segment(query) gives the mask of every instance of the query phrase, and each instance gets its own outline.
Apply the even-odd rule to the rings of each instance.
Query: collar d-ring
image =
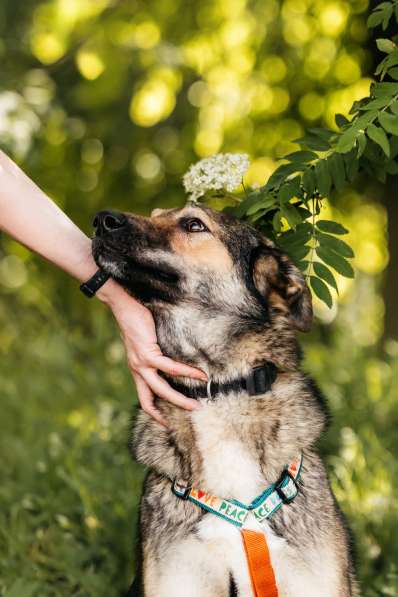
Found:
[[[213,398],[211,389],[212,381],[209,377],[209,379],[207,383],[206,389],[207,395],[208,400],[212,400]]]

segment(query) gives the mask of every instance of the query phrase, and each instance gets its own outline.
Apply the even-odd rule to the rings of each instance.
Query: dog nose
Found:
[[[127,223],[127,218],[123,213],[110,211],[100,211],[95,215],[93,222],[93,226],[95,230],[97,236],[103,233],[108,232],[113,232],[119,230],[124,227]]]

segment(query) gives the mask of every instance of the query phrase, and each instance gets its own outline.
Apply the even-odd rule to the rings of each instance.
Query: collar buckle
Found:
[[[275,490],[280,498],[284,504],[290,504],[294,500],[298,493],[298,485],[296,480],[286,468],[283,472],[278,480],[275,485]]]
[[[251,370],[246,378],[246,389],[249,395],[259,395],[263,394],[269,390],[272,384],[275,379],[275,374],[276,370],[275,366],[271,363],[267,363],[267,365],[263,365],[255,367]]]

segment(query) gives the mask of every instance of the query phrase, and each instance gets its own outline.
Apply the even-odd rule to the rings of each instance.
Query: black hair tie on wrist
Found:
[[[80,285],[80,289],[86,297],[90,298],[94,297],[96,293],[107,281],[111,276],[103,270],[99,269],[92,277],[82,284]]]

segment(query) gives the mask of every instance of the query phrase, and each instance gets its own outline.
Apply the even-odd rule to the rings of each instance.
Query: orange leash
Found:
[[[241,529],[245,549],[255,597],[278,597],[278,592],[275,577],[270,558],[269,551],[265,537],[263,534],[251,530]]]

